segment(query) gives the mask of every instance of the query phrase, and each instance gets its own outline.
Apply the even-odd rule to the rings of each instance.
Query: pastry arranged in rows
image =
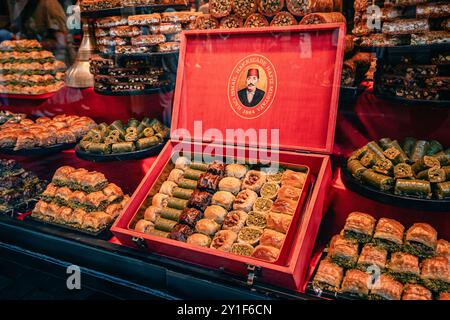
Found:
[[[56,144],[75,143],[83,137],[90,130],[98,125],[89,117],[59,115],[51,119],[47,117],[40,117],[35,121],[28,119],[21,120],[20,123],[6,123],[0,126],[0,147],[17,150],[34,148],[39,147],[45,148]]]
[[[450,149],[445,150],[441,143],[435,140],[428,141],[411,138],[406,138],[401,146],[395,139],[383,138],[377,142],[373,141],[353,152],[348,159],[347,168],[351,175],[362,183],[382,191],[391,192],[398,195],[427,199],[431,199],[433,195],[438,199],[445,199],[450,198]]]
[[[158,193],[152,196],[150,205],[145,211],[143,219],[136,224],[135,229],[145,233],[169,238],[187,243],[211,248],[244,256],[249,256],[274,263],[278,258],[298,204],[303,187],[306,182],[306,173],[285,169],[269,172],[243,164],[226,164],[216,161],[210,163],[196,162],[184,157],[178,157],[174,163],[174,168],[168,173],[166,181],[162,182]]]
[[[32,201],[36,200],[46,187],[47,182],[38,178],[35,174],[22,168],[16,161],[12,160],[0,159],[0,214],[8,214],[23,213],[19,210],[27,210]]]
[[[431,225],[424,223],[416,223],[407,229],[398,221],[386,218],[382,218],[377,221],[371,215],[360,212],[353,212],[347,217],[345,225],[341,233],[333,237],[329,245],[326,257],[321,261],[311,282],[312,290],[317,293],[324,291],[332,293],[355,295],[362,299],[411,300],[430,300],[438,297],[440,293],[450,291],[450,244],[444,239],[437,240],[438,236],[437,232]]]
[[[117,120],[109,125],[103,123],[89,131],[82,139],[78,145],[80,149],[86,152],[96,154],[118,154],[127,153],[139,150],[144,150],[163,143],[169,137],[169,129],[156,119],[150,120],[149,118],[145,118],[141,121],[131,118],[127,123]]]
[[[69,166],[63,166],[56,171],[51,182],[42,194],[41,199],[36,205],[32,213],[32,217],[42,221],[96,233],[102,231],[114,221],[123,209],[129,200],[129,196],[124,194],[121,188],[114,184],[109,182],[103,174],[95,171],[91,172],[82,168],[77,169]]]

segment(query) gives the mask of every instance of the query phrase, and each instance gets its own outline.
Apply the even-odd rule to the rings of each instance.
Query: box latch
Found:
[[[247,272],[248,270],[247,279],[247,284],[248,286],[252,286],[254,283],[256,277],[260,275],[261,271],[261,267],[259,266],[251,265],[247,265]]]
[[[144,239],[139,237],[132,237],[132,241],[141,249],[147,249],[147,247],[146,243]]]

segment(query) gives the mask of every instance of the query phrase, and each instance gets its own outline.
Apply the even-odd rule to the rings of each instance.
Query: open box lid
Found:
[[[182,36],[172,118],[172,139],[176,140],[225,143],[230,145],[237,144],[256,147],[295,151],[296,150],[324,153],[331,153],[333,148],[344,48],[345,24],[326,24],[322,25],[305,26],[194,31],[183,32]],[[256,86],[247,86],[248,81]]]

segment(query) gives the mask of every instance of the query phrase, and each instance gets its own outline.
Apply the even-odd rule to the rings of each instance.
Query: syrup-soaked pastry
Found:
[[[237,239],[238,237],[236,233],[230,230],[220,230],[215,234],[210,246],[210,248],[212,248],[223,251],[227,252],[231,251],[231,248],[233,244]]]
[[[391,256],[388,266],[389,274],[399,281],[403,283],[410,282],[415,283],[419,280],[420,270],[419,265],[419,261],[418,257],[412,255],[407,253],[399,252],[393,252]]]
[[[253,191],[249,189],[245,189],[238,193],[238,194],[234,200],[233,207],[234,210],[242,210],[246,212],[252,211],[251,210],[254,204],[258,197],[256,192]]]
[[[384,22],[382,28],[382,34],[395,35],[418,33],[425,33],[429,31],[429,24],[427,19],[398,19],[392,22]]]
[[[212,16],[216,18],[220,18],[225,17],[230,15],[232,8],[232,0],[211,0],[209,4],[209,12]]]
[[[448,3],[426,3],[428,4],[417,5],[416,8],[416,17],[419,18],[434,18],[447,17],[449,16],[450,8],[450,4]]]
[[[253,13],[247,18],[244,24],[244,27],[251,28],[256,28],[265,27],[269,26],[269,23],[266,18],[261,14],[257,13]]]
[[[248,244],[244,243],[234,243],[231,248],[231,253],[232,253],[243,256],[248,256],[248,257],[252,255],[255,249],[254,248],[254,247]]]
[[[226,230],[230,230],[238,234],[239,232],[244,226],[246,222],[248,215],[246,212],[240,210],[236,210],[234,211],[230,211],[226,216],[224,220],[222,225],[222,229]]]
[[[312,285],[314,289],[316,289],[328,291],[335,292],[339,291],[344,276],[344,272],[343,268],[335,264],[328,259],[323,259],[320,263],[313,280]]]
[[[156,220],[156,219],[160,214],[162,210],[162,208],[160,207],[154,206],[150,206],[145,210],[144,215],[144,219],[150,221],[154,223]]]
[[[261,14],[271,17],[275,15],[281,11],[284,5],[284,0],[262,0],[260,1],[259,2],[258,9]]]
[[[296,201],[299,200],[302,190],[302,189],[297,188],[289,186],[283,186],[279,189],[278,194],[278,199],[283,200],[287,199]]]
[[[242,179],[244,177],[248,170],[246,166],[241,164],[228,164],[225,169],[225,173],[227,177],[233,177],[238,179]]]
[[[198,16],[195,23],[195,29],[202,30],[212,29],[216,29],[219,27],[219,23],[218,20],[209,14],[203,14],[205,15]]]
[[[167,206],[169,200],[169,196],[165,194],[159,193],[158,193],[154,195],[152,199],[152,206],[163,208]]]
[[[194,208],[184,208],[179,218],[179,222],[183,224],[185,224],[193,228],[194,228],[197,222],[198,221],[204,217],[203,212],[200,211]]]
[[[441,292],[439,295],[439,300],[443,300],[450,301],[450,292]]]
[[[223,163],[216,161],[212,162],[214,163],[209,164],[207,168],[207,172],[213,174],[223,177],[225,173],[225,166]]]
[[[385,46],[388,47],[404,45],[406,43],[403,37],[397,36],[390,36],[383,34],[379,33],[381,34],[371,34],[367,36],[362,36],[360,46],[367,47]]]
[[[402,296],[402,300],[432,300],[432,294],[429,290],[422,286],[418,284],[411,284],[409,283],[405,285],[404,290]]]
[[[416,223],[407,230],[405,238],[404,251],[412,254],[422,258],[429,257],[434,255],[437,243],[437,232],[431,225],[424,223]]]
[[[436,255],[446,257],[449,261],[450,263],[450,243],[447,241],[443,239],[441,239],[437,241],[436,251]]]
[[[422,262],[421,271],[421,279],[424,285],[430,290],[434,292],[446,292],[450,291],[450,265],[448,260],[444,257],[435,257],[426,259]]]
[[[380,270],[384,270],[386,266],[388,253],[387,250],[372,244],[365,244],[358,259],[357,264],[357,268],[366,271],[368,267],[374,266],[378,267]]]
[[[173,190],[179,186],[173,181],[165,181],[161,186],[159,192],[165,194],[169,196],[173,196]]]
[[[292,220],[292,216],[291,215],[281,214],[282,213],[269,212],[267,216],[267,228],[286,234],[288,231]]]
[[[376,220],[368,214],[360,212],[353,212],[348,215],[346,222],[343,231],[344,231],[344,235],[347,239],[354,240],[360,243],[366,243],[370,241],[372,237],[375,227]]]
[[[252,226],[260,228],[266,228],[267,224],[267,213],[260,212],[254,211],[250,211],[248,215],[248,217],[246,223],[247,226]]]
[[[328,257],[335,263],[345,268],[353,268],[356,264],[358,257],[358,244],[352,241],[347,240],[341,235],[335,235],[330,242],[328,253],[327,257]]]
[[[158,51],[161,52],[167,52],[178,51],[180,48],[180,43],[176,41],[169,41],[171,42],[167,42],[158,44]]]
[[[245,177],[242,183],[242,189],[247,189],[251,190],[255,192],[259,192],[261,188],[264,184],[266,181],[266,175],[264,172],[255,170],[251,170],[247,172]]]
[[[183,224],[177,224],[171,231],[169,235],[169,238],[175,240],[183,242],[186,242],[189,236],[193,235],[193,231],[190,226]]]
[[[215,221],[220,224],[222,223],[228,213],[226,209],[225,210],[222,206],[216,205],[211,205],[206,208],[204,212],[204,217],[208,219],[211,219]]]
[[[127,37],[131,37],[138,36],[141,34],[141,30],[139,27],[123,26],[116,26],[118,27],[113,27],[109,29],[110,36]]]
[[[261,197],[260,197],[258,198],[257,198],[253,206],[253,211],[259,212],[266,213],[270,211],[273,205],[273,201],[269,199]]]
[[[276,198],[277,198],[278,192],[280,188],[278,184],[274,182],[266,182],[262,187],[260,191],[260,192],[261,197],[267,198],[273,200]]]
[[[248,18],[251,14],[255,13],[257,9],[257,0],[233,0],[232,3],[232,7],[233,11],[238,18],[244,19]]]
[[[195,233],[190,236],[187,239],[186,243],[199,246],[205,247],[209,247],[211,243],[211,238],[208,236],[204,234],[199,233]]]
[[[275,15],[270,24],[270,26],[288,26],[297,25],[297,21],[294,17],[293,15],[288,12],[280,12]]]
[[[213,220],[204,218],[200,220],[196,223],[195,230],[200,233],[210,236],[214,236],[215,233],[220,229],[220,225]]]
[[[112,222],[112,217],[104,212],[93,212],[86,215],[81,226],[81,228],[88,230],[97,231],[104,228]]]
[[[337,3],[339,1],[333,0],[286,0],[287,7],[290,13],[296,16],[303,16],[309,13],[314,12],[323,12],[342,11],[340,10],[333,10],[336,1],[336,7],[340,9],[341,5]]]
[[[241,188],[241,182],[238,178],[230,177],[224,177],[219,183],[219,190],[222,191],[227,191],[232,193],[236,196],[239,192]]]
[[[220,28],[225,29],[241,28],[243,25],[243,20],[235,16],[231,15],[232,16],[225,17],[221,19],[220,24]]]
[[[225,191],[217,191],[212,197],[211,204],[215,205],[219,205],[227,210],[231,210],[232,207],[237,198],[232,193]]]
[[[262,234],[260,239],[259,242],[261,245],[274,247],[280,249],[281,249],[285,239],[285,234],[269,229],[265,229]]]
[[[288,199],[277,199],[276,202],[275,200],[271,209],[272,212],[281,213],[285,214],[292,215],[294,214],[297,207],[297,201],[292,200]]]
[[[151,46],[160,44],[165,42],[166,38],[164,34],[153,34],[151,35],[144,35],[133,37],[131,40],[131,44],[134,46]]]
[[[254,252],[252,253],[252,257],[270,262],[274,262],[278,259],[280,252],[280,250],[276,248],[268,246],[258,245],[257,247],[256,245]]]
[[[341,22],[346,23],[346,19],[344,15],[342,13],[338,12],[318,12],[316,13],[312,13],[305,15],[302,19],[299,24],[302,25],[325,24],[328,23],[337,23]],[[353,34],[357,35],[359,32],[354,30]]]
[[[148,233],[149,230],[153,228],[154,228],[154,223],[151,222],[143,219],[142,219],[136,223],[135,228],[136,231],[144,233]]]
[[[117,26],[124,26],[128,24],[127,18],[119,16],[116,16],[112,17],[108,17],[97,19],[95,23],[96,27],[101,28],[109,28]]]
[[[302,189],[304,184],[306,180],[306,173],[293,171],[294,170],[289,170],[289,169],[284,172],[282,177],[281,184],[283,186],[289,186],[297,188]]]
[[[220,176],[212,173],[207,172],[202,174],[198,180],[197,187],[199,190],[206,191],[212,193],[216,192],[219,186],[219,181],[220,183],[221,178]]]
[[[187,206],[191,208],[195,208],[203,212],[206,208],[206,207],[210,205],[212,197],[213,196],[209,193],[205,191],[201,191],[196,189],[193,193],[187,204]]]
[[[179,157],[175,162],[175,168],[178,169],[182,170],[184,171],[188,169],[191,162],[187,157]]]
[[[387,275],[382,274],[374,285],[370,290],[369,299],[374,300],[401,300],[401,295],[403,291],[403,285],[399,282],[395,280],[391,277]]]
[[[159,13],[151,13],[153,14],[148,14],[136,15],[128,16],[128,25],[133,26],[142,26],[156,24],[160,23],[161,17]]]
[[[181,25],[180,24],[168,23],[160,23],[162,24],[154,25],[150,26],[149,28],[151,33],[158,34],[169,35],[178,33],[182,31]]]
[[[238,238],[238,242],[243,243],[247,243],[254,246],[258,244],[263,233],[263,229],[255,227],[249,226],[245,226],[239,231]]]
[[[365,298],[368,296],[369,292],[370,274],[366,272],[356,269],[351,269],[346,271],[342,284],[341,292],[344,293],[356,294],[360,297]]]
[[[398,251],[403,244],[403,240],[404,226],[396,220],[385,218],[381,218],[378,222],[376,226],[373,238],[373,242],[389,251]]]
[[[182,179],[184,175],[184,171],[179,169],[173,169],[170,173],[168,179],[167,177],[167,181],[172,181],[178,184],[181,178]]]
[[[450,31],[429,31],[429,32],[418,34],[412,34],[411,37],[411,45],[422,45],[431,44],[450,43]]]

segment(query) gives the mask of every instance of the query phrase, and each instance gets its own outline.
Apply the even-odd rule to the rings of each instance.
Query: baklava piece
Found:
[[[408,229],[406,233],[405,240],[404,251],[412,254],[422,258],[430,257],[434,255],[437,243],[437,231],[433,227],[428,224],[424,223],[416,223]]]
[[[335,235],[332,239],[328,251],[328,256],[331,261],[344,268],[353,268],[356,264],[358,257],[358,244],[355,242],[347,240],[341,235]]]
[[[344,227],[344,237],[350,240],[354,240],[360,243],[366,243],[370,241],[372,237],[374,230],[376,222],[375,218],[368,214],[359,212],[353,212],[349,214],[346,220],[346,223]]]
[[[378,222],[376,226],[374,235],[372,240],[375,244],[380,246],[391,252],[400,250],[403,244],[403,240],[404,226],[396,220],[384,218],[381,218]]]

